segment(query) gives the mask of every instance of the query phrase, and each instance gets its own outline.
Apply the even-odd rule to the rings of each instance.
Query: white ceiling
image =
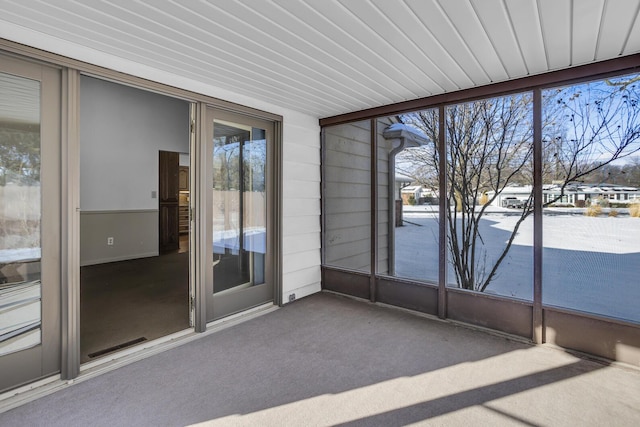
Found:
[[[198,1],[162,0],[72,1],[0,0],[0,27],[6,22],[153,68],[309,114],[319,118],[526,76],[640,52],[640,0],[220,0]]]

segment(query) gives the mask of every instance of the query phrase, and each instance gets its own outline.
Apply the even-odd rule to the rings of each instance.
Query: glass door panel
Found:
[[[59,224],[59,133],[59,114],[46,106],[59,101],[59,72],[34,64],[27,64],[10,58],[1,58],[0,68],[0,373],[0,391],[4,390],[55,372],[59,370]]]
[[[0,72],[0,92],[3,105],[0,109],[0,357],[41,344],[41,235],[40,136],[40,82]],[[7,104],[22,98],[22,108],[15,110]]]
[[[212,230],[213,273],[212,296],[208,310],[208,321],[269,301],[273,299],[273,284],[267,278],[266,259],[271,255],[267,249],[269,216],[267,207],[269,202],[268,177],[269,144],[272,133],[272,123],[259,121],[212,110],[213,133],[212,138],[212,169],[213,181],[211,222]]]

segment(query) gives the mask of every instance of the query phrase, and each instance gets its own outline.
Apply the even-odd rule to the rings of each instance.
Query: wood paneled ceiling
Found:
[[[54,1],[0,0],[0,36],[13,40],[16,29],[32,32],[31,45],[40,48],[38,40],[54,38],[64,43],[57,53],[69,55],[69,46],[80,46],[72,55],[76,59],[92,62],[101,55],[113,56],[162,71],[309,114],[320,118],[527,76],[632,54],[640,52],[640,0],[209,0],[205,1],[155,0],[60,0]]]

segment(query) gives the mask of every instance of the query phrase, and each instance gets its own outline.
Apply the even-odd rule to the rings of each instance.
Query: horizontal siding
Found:
[[[283,282],[283,287],[285,292],[294,290],[299,287],[300,283],[319,284],[320,280],[321,270],[320,266],[312,266],[293,271],[287,274],[285,279]]]
[[[344,213],[348,213],[354,210],[359,211],[364,211],[370,208],[370,198],[341,198],[339,199],[330,199],[332,203],[328,203],[326,207],[325,214],[330,215]]]
[[[283,186],[283,193],[293,198],[298,199],[310,199],[317,200],[320,183],[319,181],[306,181],[289,179],[284,181]]]
[[[327,154],[327,157],[336,156],[338,157],[349,156],[368,158],[370,155],[370,148],[369,144],[364,142],[341,138],[335,138],[327,136],[325,142],[325,150]]]
[[[283,172],[283,178],[284,184],[290,181],[295,181],[304,182],[312,184],[316,183],[320,183],[321,179],[320,168],[318,167],[318,163],[308,163],[302,160],[297,162],[289,161],[283,162],[284,169]]]
[[[370,121],[325,128],[324,174],[325,232],[325,264],[352,269],[369,269],[370,260],[371,186],[371,146]]]
[[[319,250],[321,247],[321,240],[318,232],[312,232],[305,234],[298,234],[294,236],[287,236],[283,238],[283,251],[285,255],[292,254],[304,251],[315,250]]]
[[[367,141],[370,137],[370,123],[367,119],[359,122],[329,127],[325,129],[325,136],[327,140],[330,137],[334,137],[354,140],[357,141]]]
[[[311,232],[321,232],[320,218],[315,216],[299,216],[297,217],[288,217],[283,223],[283,228],[282,233],[284,237],[301,235],[305,235]]]
[[[377,201],[378,207],[377,215],[378,237],[376,259],[377,274],[387,275],[389,271],[389,222],[392,216],[389,210],[389,181],[389,177],[395,176],[395,171],[389,171],[389,151],[391,147],[389,141],[385,140],[382,134],[388,125],[387,120],[377,120],[378,141],[377,152],[377,183],[378,197]]]
[[[327,216],[325,219],[326,229],[325,231],[328,233],[334,230],[347,229],[357,227],[363,227],[368,230],[370,225],[370,212],[354,212],[344,214]],[[364,236],[368,238],[368,235]]]
[[[331,162],[331,166],[335,167],[339,167],[350,168],[361,170],[369,170],[371,165],[370,159],[369,157],[355,156],[349,156],[343,153],[336,151],[326,150],[325,157]]]
[[[331,200],[343,198],[362,197],[370,198],[370,186],[368,183],[358,184],[348,184],[337,182],[324,181],[327,204],[329,205]]]
[[[320,278],[307,286],[299,287],[294,288],[296,289],[289,289],[289,283],[287,282],[283,283],[283,304],[289,303],[289,296],[293,295],[295,298],[294,300],[300,299],[318,292],[322,291],[321,284],[321,273],[314,271],[313,276],[317,276]],[[307,277],[295,277],[294,280],[297,283],[307,279]],[[319,270],[319,266],[318,268],[315,270]]]
[[[369,239],[362,239],[362,234],[366,235],[366,232],[370,230],[368,226],[364,225],[359,225],[361,226],[347,227],[341,229],[327,230],[325,234],[325,238],[326,244],[332,247],[339,245],[356,241],[365,240]]]
[[[326,261],[326,264],[329,266],[342,268],[364,272],[370,272],[370,254],[368,251],[364,253],[355,254],[351,256],[342,258],[338,260],[331,262]]]
[[[283,267],[283,273],[285,274],[320,265],[320,252],[317,250],[310,250],[308,251],[286,254],[287,263]]]
[[[283,125],[283,202],[282,250],[283,256],[282,301],[287,302],[290,294],[294,294],[299,298],[321,290],[321,265],[320,186],[321,175],[320,166],[320,146],[319,129],[317,119],[305,117],[289,122],[285,118]]]
[[[371,179],[371,174],[370,169],[356,169],[352,167],[337,167],[329,165],[325,165],[325,173],[327,183],[348,184],[352,184],[369,183]]]
[[[297,144],[284,144],[283,155],[283,161],[291,163],[299,161],[309,164],[320,165],[320,154],[319,147],[313,147]]]
[[[319,217],[321,212],[320,201],[319,199],[308,199],[286,198],[283,202],[283,217],[286,218],[302,216],[312,216]]]
[[[332,249],[331,253],[327,255],[326,262],[329,265],[336,265],[340,264],[340,260],[347,258],[351,256],[370,253],[371,248],[369,239],[363,239],[361,240],[350,240],[340,243],[332,244]]]

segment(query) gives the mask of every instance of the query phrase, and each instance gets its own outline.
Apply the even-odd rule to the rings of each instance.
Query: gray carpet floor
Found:
[[[280,309],[64,389],[0,415],[1,426],[227,426],[294,426],[345,425],[349,426],[454,425],[637,426],[640,419],[640,370],[594,362],[545,346],[534,346],[397,310],[322,292],[299,300]]]

